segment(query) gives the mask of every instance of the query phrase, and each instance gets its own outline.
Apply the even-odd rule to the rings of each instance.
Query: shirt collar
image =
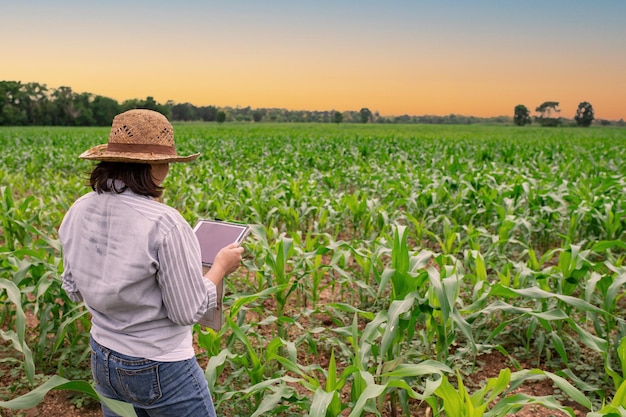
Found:
[[[132,191],[126,186],[124,182],[118,179],[114,179],[110,178],[108,179],[107,180],[107,184],[108,188],[113,190],[117,190],[121,192],[127,192],[127,191],[132,193]]]

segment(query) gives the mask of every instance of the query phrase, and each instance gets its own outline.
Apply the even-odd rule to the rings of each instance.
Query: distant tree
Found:
[[[152,96],[148,96],[145,100],[137,99],[133,99],[125,100],[121,105],[121,110],[124,111],[132,109],[147,109],[159,112],[169,118],[171,117],[170,112],[171,106],[166,104],[158,104]]]
[[[237,115],[239,115],[241,120],[249,121],[252,120],[252,110],[250,106],[245,106],[247,107],[241,108],[237,107]]]
[[[123,112],[132,109],[142,108],[142,104],[141,100],[134,98],[136,99],[128,99],[122,102],[121,107],[121,111]]]
[[[9,105],[4,105],[0,110],[0,124],[5,125],[23,125],[27,123],[27,115],[22,111],[18,107]]]
[[[263,114],[259,111],[258,110],[253,112],[252,117],[254,122],[259,122],[262,120],[263,116]]]
[[[27,83],[22,86],[21,93],[20,107],[26,111],[28,120],[28,124],[35,125],[50,124],[51,116],[47,112],[50,108],[47,93],[47,86],[36,83]]]
[[[558,115],[561,112],[558,108],[559,102],[550,101],[546,101],[536,108],[535,110],[541,114],[536,118],[542,126],[551,126],[549,127],[559,126],[561,123],[560,117],[551,117],[553,112]]]
[[[514,111],[514,115],[513,119],[515,124],[518,126],[523,126],[532,122],[528,108],[524,105],[520,104],[515,107]]]
[[[298,110],[295,110],[291,111],[287,111],[286,113],[286,117],[287,121],[292,122],[306,122],[307,120],[305,111]]]
[[[578,126],[585,127],[589,127],[594,119],[594,113],[593,108],[591,104],[586,101],[579,103],[576,114],[575,119]]]
[[[560,113],[560,110],[558,109],[559,103],[560,102],[546,101],[536,108],[536,111],[540,113],[542,117],[551,117],[552,112]]]
[[[54,124],[66,126],[74,125],[74,119],[80,115],[76,108],[76,98],[77,94],[72,91],[71,87],[65,86],[61,86],[53,91],[51,97],[56,109],[53,120]]]
[[[92,107],[92,103],[93,99],[92,94],[88,93],[82,93],[80,94],[74,94],[73,98],[74,106],[74,112],[73,125],[80,126],[93,126],[95,122],[93,115]]]
[[[113,119],[117,114],[121,112],[121,107],[116,100],[98,95],[93,100],[91,104],[93,117],[95,124],[99,126],[105,126],[110,125]]]
[[[0,85],[0,124],[5,125],[21,125],[28,124],[28,115],[22,105],[24,95],[22,91],[23,87],[20,81],[3,81]]]
[[[217,116],[218,111],[217,107],[213,106],[206,106],[198,108],[197,112],[201,120],[209,122],[214,121],[215,121]]]
[[[169,118],[171,117],[170,112],[170,108],[169,106],[158,103],[152,96],[148,96],[145,101],[141,101],[140,108],[153,110],[159,112]]]
[[[403,124],[409,123],[411,122],[411,118],[410,116],[405,114],[405,115],[398,116],[394,117],[394,123]]]
[[[343,120],[343,115],[341,112],[335,111],[333,115],[333,122],[338,124],[342,122]]]
[[[226,113],[223,111],[221,110],[217,112],[216,117],[216,121],[221,124],[222,123],[224,122],[226,118]]]
[[[189,103],[180,103],[172,105],[170,109],[172,120],[176,120],[189,121],[198,119],[197,112],[197,108]]]
[[[159,105],[152,96],[148,96],[146,99],[141,105],[142,108],[151,110],[156,111],[160,111]]]
[[[371,111],[367,108],[361,108],[360,112],[360,122],[363,123],[367,123],[372,120],[372,115]]]
[[[342,112],[342,122],[345,123],[360,123],[361,121],[361,117],[360,112],[347,110],[347,111]]]

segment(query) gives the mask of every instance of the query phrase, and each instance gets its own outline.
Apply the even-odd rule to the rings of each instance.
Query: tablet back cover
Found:
[[[200,244],[202,261],[203,265],[211,266],[216,255],[223,247],[235,242],[241,242],[246,235],[249,229],[247,225],[218,221],[200,220],[193,229]]]
[[[240,242],[247,236],[249,229],[248,225],[234,223],[206,220],[199,220],[194,229],[194,230],[200,245],[203,268],[203,275],[207,273],[211,266],[217,253],[224,247],[232,243]],[[223,324],[223,308],[224,280],[217,286],[217,307],[207,311],[198,322],[202,326],[211,328],[217,331],[220,330]]]
[[[198,322],[201,326],[208,327],[218,332],[222,328],[223,322],[223,292],[224,284],[223,280],[217,287],[217,304],[215,308],[207,311],[201,318]],[[203,274],[206,274],[211,267],[203,266]]]

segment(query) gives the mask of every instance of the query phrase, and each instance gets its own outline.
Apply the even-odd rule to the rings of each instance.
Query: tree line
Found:
[[[176,103],[170,100],[164,103],[160,103],[150,96],[143,99],[131,99],[120,102],[111,98],[90,93],[76,93],[69,87],[49,88],[44,84],[34,82],[24,83],[17,81],[0,81],[0,125],[48,125],[71,126],[108,126],[115,115],[133,108],[143,108],[159,111],[173,121],[234,122],[304,122],[337,123],[468,124],[486,123],[493,124],[509,124],[514,123],[522,125],[529,123],[524,115],[529,111],[524,107],[517,106],[513,116],[501,116],[485,118],[452,114],[448,115],[413,115],[383,116],[364,107],[357,111],[346,111],[328,110],[324,111],[292,110],[277,108],[269,108],[198,106],[188,103]],[[559,119],[561,124],[566,119]]]
[[[539,114],[534,118],[541,126],[554,127],[562,125],[565,121],[560,116],[559,102],[553,101],[545,101],[534,110]],[[595,119],[593,107],[589,102],[584,101],[579,103],[574,119],[577,126],[584,127],[589,127]],[[532,123],[529,109],[525,105],[519,104],[514,109],[514,113],[513,120],[516,125],[521,126]],[[617,123],[623,125],[623,119]]]

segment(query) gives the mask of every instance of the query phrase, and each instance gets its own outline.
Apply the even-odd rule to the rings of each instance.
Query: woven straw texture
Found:
[[[115,162],[155,163],[186,162],[196,159],[200,153],[184,156],[177,155],[174,142],[174,131],[167,118],[160,113],[151,110],[139,109],[133,109],[120,114],[114,117],[107,145],[98,145],[82,153],[79,157],[84,159]]]

